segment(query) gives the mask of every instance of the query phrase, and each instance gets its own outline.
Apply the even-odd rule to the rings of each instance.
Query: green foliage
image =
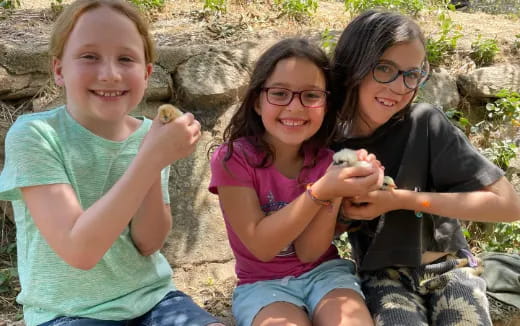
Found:
[[[520,126],[520,94],[516,92],[503,89],[499,91],[495,96],[499,98],[493,103],[489,103],[486,105],[487,115],[488,119],[495,122],[511,123],[515,126]]]
[[[423,0],[344,0],[345,7],[351,14],[355,14],[371,9],[377,8],[389,10],[394,11],[398,11],[407,14],[416,16],[419,12],[425,8],[425,4]]]
[[[351,248],[351,246],[348,240],[348,234],[349,233],[345,232],[338,237],[333,241],[335,246],[336,246],[339,254],[342,258],[350,258]]]
[[[429,63],[433,66],[438,66],[443,63],[445,59],[455,51],[458,40],[462,35],[461,31],[462,27],[459,25],[454,23],[445,11],[440,11],[437,17],[438,19],[438,25],[440,30],[439,37],[435,39],[429,36],[426,41],[426,47]]]
[[[509,223],[497,223],[493,224],[487,223],[484,227],[487,231],[483,229],[480,223],[471,222],[468,226],[464,233],[468,241],[479,248],[484,251],[492,251],[512,253],[520,253],[519,249],[520,247],[520,221]]]
[[[214,13],[225,13],[227,9],[226,0],[204,0],[204,9]]]
[[[498,41],[495,39],[482,39],[480,34],[475,42],[471,43],[471,48],[470,57],[473,59],[477,66],[485,66],[489,65],[493,62],[496,55],[500,50],[498,46]]]
[[[11,294],[19,289],[17,288],[18,276],[16,268],[11,265],[14,261],[14,257],[16,256],[16,242],[6,242],[5,239],[2,239],[0,249],[0,258],[2,262],[0,265],[0,295],[7,294]],[[4,228],[5,220],[2,220],[2,231]],[[5,219],[5,217],[0,217],[0,219]]]
[[[515,35],[515,39],[511,47],[512,51],[512,53],[517,54],[520,52],[520,34],[516,34],[518,35]]]
[[[20,6],[20,0],[4,0],[0,1],[0,8],[8,9],[12,9],[19,8]]]
[[[509,139],[502,140],[492,141],[490,147],[486,148],[481,153],[498,166],[505,171],[509,167],[510,163],[516,156],[516,151],[517,147],[514,141]]]
[[[146,10],[155,9],[159,9],[163,8],[165,4],[165,0],[130,0],[133,4],[142,9]]]
[[[470,132],[471,124],[469,120],[464,114],[464,113],[456,109],[452,108],[445,111],[446,116],[453,122],[456,126],[467,134]]]
[[[298,20],[302,20],[313,15],[316,11],[318,7],[318,0],[275,0],[275,4],[280,8],[282,14],[286,15],[294,19]]]
[[[324,50],[326,54],[330,57],[333,53],[337,44],[337,41],[335,37],[331,34],[329,29],[327,27],[321,34],[321,36],[320,47]]]
[[[60,14],[63,10],[64,6],[63,5],[63,0],[51,0],[51,9],[56,15],[56,16]]]

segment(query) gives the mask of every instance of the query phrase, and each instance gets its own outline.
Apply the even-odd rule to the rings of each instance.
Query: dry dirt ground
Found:
[[[344,9],[343,2],[331,0],[320,1],[318,10],[312,18],[299,22],[280,15],[272,5],[273,0],[228,0],[228,13],[217,15],[203,11],[203,0],[167,0],[166,6],[160,11],[149,13],[153,34],[158,45],[184,46],[191,44],[227,44],[231,46],[235,43],[246,40],[257,40],[265,37],[278,38],[286,36],[305,35],[319,40],[322,32],[328,29],[332,35],[338,35],[352,17]],[[458,47],[453,59],[448,61],[450,70],[458,69],[466,63],[471,44],[480,35],[484,38],[497,38],[501,51],[496,61],[520,64],[520,55],[516,51],[520,51],[520,15],[518,10],[513,14],[490,14],[481,12],[477,7],[472,10],[448,13],[454,22],[460,25],[463,36],[459,41]],[[0,43],[6,42],[20,44],[29,42],[33,45],[46,44],[52,23],[56,16],[56,12],[50,9],[51,0],[21,0],[22,9],[11,11],[0,11]],[[225,320],[229,319],[230,294],[234,285],[232,280],[220,281],[205,272],[208,266],[189,266],[178,270],[176,279],[178,287],[192,295],[197,302]],[[20,317],[20,307],[14,306],[13,295],[0,294],[0,326],[7,324],[6,320],[12,320]],[[420,14],[417,19],[427,36],[435,36],[438,31],[438,20],[435,11],[428,11]],[[0,269],[9,267],[10,262],[0,259]],[[2,224],[2,239],[8,230]],[[64,0],[65,4],[71,0]],[[510,0],[512,3],[519,0]]]

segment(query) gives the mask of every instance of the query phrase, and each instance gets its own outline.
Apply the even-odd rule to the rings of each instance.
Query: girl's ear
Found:
[[[153,65],[152,63],[148,63],[146,66],[145,75],[145,81],[148,81],[153,71]]]
[[[255,111],[260,117],[261,115],[260,98],[259,97],[255,100],[254,109]]]
[[[52,70],[54,78],[55,84],[59,86],[64,86],[64,78],[62,72],[62,64],[60,59],[55,57],[54,56],[52,63]]]

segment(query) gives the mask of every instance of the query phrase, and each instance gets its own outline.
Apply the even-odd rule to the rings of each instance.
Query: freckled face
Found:
[[[363,79],[359,87],[359,91],[358,114],[355,118],[356,134],[363,135],[369,135],[376,129],[385,123],[396,113],[403,109],[412,99],[414,95],[414,91],[406,87],[403,79],[403,75],[399,75],[394,81],[385,84],[375,81],[371,70]],[[420,40],[415,40],[410,42],[402,43],[393,46],[387,49],[379,59],[393,63],[400,70],[406,71],[421,68],[425,55],[424,47]]]
[[[299,148],[304,141],[312,137],[320,128],[324,118],[326,110],[325,105],[314,108],[307,108],[303,106],[299,99],[298,95],[295,95],[290,103],[285,106],[279,106],[271,104],[267,99],[267,93],[263,90],[255,107],[256,112],[261,116],[265,129],[265,140],[279,150],[289,147]],[[278,62],[272,73],[266,81],[263,87],[278,87],[288,89],[292,91],[315,90],[325,91],[326,87],[325,78],[320,68],[306,58],[295,57],[291,57]]]

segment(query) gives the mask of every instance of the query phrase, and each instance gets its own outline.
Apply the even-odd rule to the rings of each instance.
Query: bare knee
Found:
[[[307,314],[303,309],[293,304],[286,302],[275,302],[263,308],[259,312],[255,317],[253,321],[253,326],[311,326],[311,324]]]
[[[353,290],[349,289],[335,289],[324,296],[315,309],[313,319],[313,325],[318,326],[334,325],[365,326],[373,325],[373,321],[366,305],[360,294]]]

